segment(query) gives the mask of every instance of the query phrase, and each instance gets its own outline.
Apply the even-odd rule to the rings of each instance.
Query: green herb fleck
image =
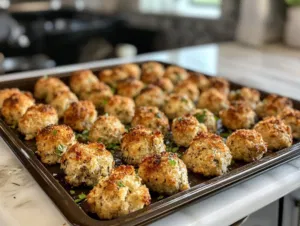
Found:
[[[120,150],[120,144],[115,143],[111,143],[111,144],[106,145],[106,148],[109,150],[117,151]]]
[[[17,127],[17,122],[11,125],[9,126],[13,129],[16,129]]]
[[[86,199],[86,195],[83,193],[82,193],[78,195],[78,199],[75,199],[75,202],[78,203]]]
[[[57,135],[58,130],[57,132],[57,130],[53,130],[52,133],[53,135]]]
[[[157,200],[160,200],[164,198],[164,197],[165,196],[161,195],[157,197]]]
[[[235,162],[232,158],[231,163],[231,164],[235,164]]]
[[[65,147],[64,145],[60,144],[56,147],[55,153],[59,156],[61,156],[63,154]]]
[[[89,132],[88,130],[85,130],[81,133],[77,133],[76,135],[76,139],[80,139],[84,142],[88,140]]]
[[[105,100],[103,100],[102,104],[105,105],[109,102],[108,101],[106,98]]]
[[[174,159],[170,159],[169,162],[169,163],[171,166],[175,166],[176,165],[176,161]]]
[[[161,114],[159,112],[155,114],[156,118],[162,118]]]
[[[111,90],[114,95],[116,92],[116,88],[115,87],[111,87]]]
[[[219,117],[215,115],[214,116],[215,120],[218,121],[219,119]]]
[[[226,137],[230,136],[230,133],[226,132],[228,133],[225,132],[224,133],[220,133],[220,136],[224,138],[228,138]]]
[[[125,128],[128,132],[129,131],[131,127],[128,123],[126,126],[125,124]]]
[[[197,113],[194,115],[198,121],[200,123],[204,123],[206,118],[206,113],[204,110],[202,114]]]
[[[188,100],[184,97],[182,97],[181,100],[183,103],[188,103]]]
[[[117,183],[118,187],[125,187],[125,186],[122,181],[118,181]]]
[[[107,113],[105,113],[104,116],[107,117],[110,115]]]
[[[75,194],[75,191],[74,190],[70,190],[70,194],[73,195]]]
[[[176,78],[178,81],[181,80],[181,73],[177,73],[179,72],[175,73],[176,77]]]
[[[167,151],[169,152],[176,153],[179,149],[179,147],[173,147],[167,146]]]

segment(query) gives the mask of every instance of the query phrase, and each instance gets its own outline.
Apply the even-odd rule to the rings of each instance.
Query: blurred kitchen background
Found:
[[[287,9],[289,5],[297,4],[297,0],[235,0],[85,0],[51,0],[47,1],[9,0],[0,0],[0,74],[51,67],[110,58],[128,56],[150,52],[208,43],[215,43],[236,40],[248,45],[258,46],[268,41],[279,41],[283,39],[284,27],[287,20]],[[296,22],[290,23],[289,27],[293,28],[300,25],[300,17]],[[295,15],[300,12],[296,10]],[[293,37],[290,38],[293,43]]]

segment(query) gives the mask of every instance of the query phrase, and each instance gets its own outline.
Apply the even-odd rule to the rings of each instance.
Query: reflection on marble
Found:
[[[280,46],[268,46],[261,49],[251,49],[231,43],[220,45],[209,45],[149,54],[139,56],[137,60],[160,60],[175,63],[196,70],[213,75],[219,74],[238,82],[265,90],[300,99],[300,59],[300,52],[284,48]],[[208,225],[219,226],[228,225],[253,212],[294,190],[300,187],[300,158],[290,162],[209,198],[201,201],[196,201],[168,216],[151,224],[154,225],[165,225],[169,224],[176,225]],[[57,208],[15,157],[1,138],[0,141],[0,226],[17,226],[21,225],[40,226],[56,226],[69,225]],[[54,72],[64,72],[72,70],[98,66],[109,63],[110,64],[127,62],[133,59],[125,59],[95,62],[73,66],[56,68]],[[36,76],[41,72],[29,72],[0,77],[0,81],[32,76]],[[43,70],[43,74],[51,74],[53,70]]]

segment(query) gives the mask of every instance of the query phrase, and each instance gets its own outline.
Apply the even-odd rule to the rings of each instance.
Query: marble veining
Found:
[[[300,100],[300,52],[285,48],[279,45],[266,46],[261,49],[252,49],[232,43],[217,45],[209,45],[185,48],[176,50],[153,53],[139,56],[135,59],[140,61],[147,60],[160,60],[175,63],[196,70],[213,75],[221,75],[243,84],[295,98]],[[265,173],[204,200],[194,202],[168,216],[153,223],[155,226],[172,224],[173,226],[192,225],[204,225],[221,226],[230,224],[300,187],[300,158],[299,158],[271,170]],[[24,225],[37,226],[65,226],[70,225],[56,207],[14,155],[1,138],[0,140],[0,226],[20,226]],[[129,62],[133,59],[115,59],[107,61],[90,63],[56,68],[55,72],[64,72],[69,70],[80,69],[108,64]],[[29,72],[0,77],[0,81],[32,76],[36,76],[41,72]],[[43,70],[43,74],[51,74],[52,70]]]

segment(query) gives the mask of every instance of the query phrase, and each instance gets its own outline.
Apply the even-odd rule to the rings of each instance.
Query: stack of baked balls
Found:
[[[140,67],[136,64],[127,64],[100,71],[98,75],[89,70],[74,72],[70,79],[69,87],[56,77],[45,77],[38,80],[35,86],[34,97],[44,104],[36,104],[31,94],[17,89],[7,89],[0,91],[0,105],[2,115],[7,124],[14,126],[28,139],[36,139],[37,153],[44,164],[59,164],[64,172],[66,182],[73,186],[94,186],[86,198],[90,209],[103,219],[110,219],[125,215],[149,205],[151,200],[149,191],[163,195],[170,195],[189,189],[188,170],[209,177],[218,176],[226,173],[233,159],[248,162],[261,159],[267,151],[279,150],[292,145],[293,138],[300,139],[300,112],[292,108],[292,102],[287,98],[274,95],[270,95],[261,101],[260,94],[257,90],[246,88],[231,91],[229,83],[224,78],[214,77],[210,79],[200,74],[188,72],[184,69],[176,66],[165,67],[158,62],[147,62]],[[217,118],[231,134],[226,140],[217,133]],[[185,150],[181,158],[175,153],[177,149],[167,149],[165,144],[170,142]],[[121,153],[123,165],[115,167],[114,150]],[[76,140],[75,132],[85,136],[86,142]]]

